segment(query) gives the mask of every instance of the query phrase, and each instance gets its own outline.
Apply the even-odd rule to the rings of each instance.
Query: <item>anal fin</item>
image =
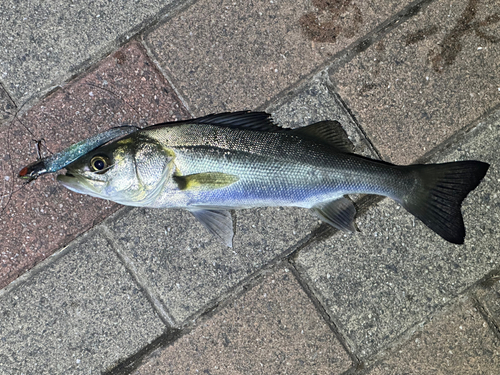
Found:
[[[355,232],[356,228],[354,224],[354,221],[356,210],[352,201],[344,197],[339,198],[339,199],[331,201],[319,203],[311,208],[312,213],[321,220],[342,231]]]
[[[234,235],[233,228],[233,223],[231,215],[229,211],[223,210],[194,209],[190,209],[189,212],[191,212],[200,222],[202,224],[214,235],[221,240],[223,244],[229,247],[232,247],[232,240]]]

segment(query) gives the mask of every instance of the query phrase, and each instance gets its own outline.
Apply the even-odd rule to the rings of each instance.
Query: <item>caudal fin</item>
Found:
[[[417,175],[417,184],[400,202],[407,210],[418,218],[426,225],[446,240],[452,243],[459,244],[464,244],[465,231],[463,219],[461,212],[461,204],[470,191],[474,190],[479,184],[489,168],[489,164],[477,161],[460,161],[442,164],[420,165],[407,166]]]

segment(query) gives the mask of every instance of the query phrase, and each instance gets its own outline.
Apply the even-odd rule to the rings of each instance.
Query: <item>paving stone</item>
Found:
[[[292,274],[286,269],[265,277],[261,283],[227,306],[211,318],[200,324],[192,331],[178,340],[172,345],[155,353],[136,370],[135,375],[174,373],[239,374],[340,374],[351,366],[350,358],[294,278]]]
[[[467,134],[467,139],[450,154],[442,157],[442,161],[476,159],[489,162],[492,166],[482,183],[464,202],[462,209],[467,230],[465,245],[460,246],[447,243],[392,201],[386,199],[370,210],[356,222],[362,233],[350,234],[337,234],[326,241],[314,244],[310,249],[300,251],[297,262],[342,333],[347,337],[356,353],[362,357],[375,353],[388,345],[396,338],[429,315],[500,264],[498,249],[500,238],[497,226],[500,215],[500,208],[498,183],[500,176],[496,166],[500,161],[497,151],[500,131],[500,112],[492,121],[484,124]]]
[[[76,73],[88,67],[95,61],[116,48],[118,40],[126,40],[146,24],[151,21],[162,8],[173,2],[169,0],[149,0],[115,2],[89,1],[82,3],[71,3],[64,1],[49,2],[38,0],[3,0],[0,12],[0,23],[2,27],[2,37],[0,41],[0,78],[8,91],[19,104],[31,97],[41,95],[57,85],[67,80]]]
[[[0,295],[0,372],[6,375],[17,374],[82,374],[97,373],[110,368],[142,348],[164,332],[165,326],[153,310],[150,304],[99,231],[94,230],[71,244],[62,255],[50,261],[13,288],[4,289]]]
[[[434,318],[432,322],[425,326],[423,330],[415,335],[398,350],[388,354],[389,358],[374,367],[368,374],[372,375],[409,374],[452,374],[461,375],[472,374],[495,375],[500,373],[500,342],[490,329],[471,302],[466,300],[461,302],[450,311]]]
[[[1,195],[0,222],[0,241],[2,245],[0,253],[0,289],[31,267],[116,210],[118,206],[104,201],[70,192],[58,184],[53,176],[44,176],[27,186],[16,176],[20,169],[37,159],[34,140],[43,140],[41,148],[43,157],[48,155],[47,149],[57,152],[74,143],[97,133],[122,124],[144,125],[162,121],[173,120],[188,116],[177,100],[175,95],[137,43],[131,43],[107,58],[96,69],[69,86],[56,92],[16,121],[0,128],[0,144],[6,145],[0,149],[0,182]]]
[[[305,210],[290,208],[264,208],[260,209],[236,211],[236,229],[232,249],[224,246],[186,211],[171,209],[132,209],[128,213],[111,218],[107,223],[117,241],[117,246],[132,265],[141,279],[142,284],[147,286],[151,293],[163,303],[178,325],[194,314],[201,312],[253,271],[285,251],[306,235],[318,222]]]
[[[231,110],[253,109],[265,103],[288,86],[322,65],[335,53],[339,51],[409,3],[390,0],[382,2],[341,0],[333,2],[320,0],[308,1],[259,0],[251,2],[236,2],[225,0],[218,2],[203,0],[197,2],[186,10],[167,22],[149,35],[146,41],[159,63],[168,73],[176,87],[189,104],[192,112],[197,115]]]
[[[385,159],[402,164],[409,163],[421,156],[460,129],[487,113],[500,103],[500,19],[497,0],[448,0],[433,2],[421,12],[360,54],[345,66],[331,69],[331,79],[338,88],[339,93],[353,112],[361,126]]]

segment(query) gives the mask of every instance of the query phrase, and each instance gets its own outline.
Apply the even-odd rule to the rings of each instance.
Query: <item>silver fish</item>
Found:
[[[465,230],[460,207],[467,194],[478,185],[490,166],[480,161],[463,161],[439,164],[399,166],[353,154],[347,136],[338,122],[326,121],[295,130],[281,128],[273,123],[270,115],[262,112],[237,112],[211,115],[196,119],[150,126],[93,150],[67,166],[67,174],[56,177],[58,181],[70,190],[130,206],[161,208],[182,208],[189,211],[227,246],[232,246],[233,228],[231,216],[227,210],[268,206],[294,206],[308,208],[320,219],[341,230],[354,231],[355,207],[345,194],[376,194],[392,198],[447,241],[458,244],[464,243]]]

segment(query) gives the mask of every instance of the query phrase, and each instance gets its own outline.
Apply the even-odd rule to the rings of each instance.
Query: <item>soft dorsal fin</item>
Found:
[[[328,120],[315,123],[305,127],[292,130],[293,133],[309,140],[331,146],[342,152],[352,153],[354,149],[353,145],[350,141],[346,133],[338,121],[330,121]]]
[[[274,123],[270,114],[263,112],[240,111],[238,112],[229,112],[217,114],[211,114],[203,117],[187,120],[163,123],[150,126],[148,129],[165,126],[175,126],[183,124],[203,124],[242,129],[259,131],[278,132],[288,131],[290,129],[282,128]]]

